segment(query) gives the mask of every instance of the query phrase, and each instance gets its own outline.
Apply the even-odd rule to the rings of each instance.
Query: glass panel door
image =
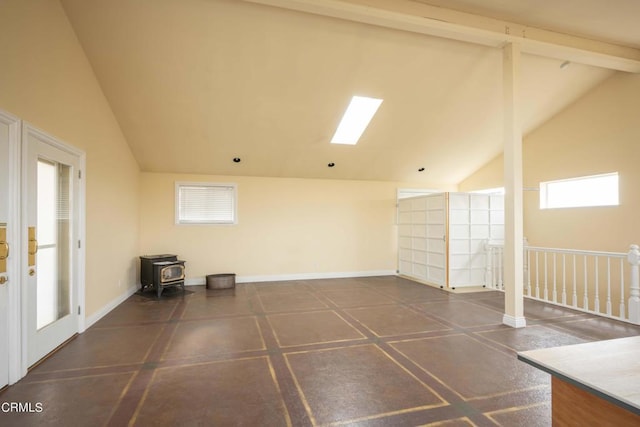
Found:
[[[26,243],[25,259],[23,263],[25,269],[27,325],[27,363],[31,366],[79,331],[79,273],[79,251],[77,243],[79,234],[79,179],[78,175],[80,156],[53,138],[26,125],[23,134],[25,146],[25,194],[27,199],[24,232]]]
[[[71,217],[69,196],[70,192],[70,166],[39,158],[37,169],[37,219],[38,241],[37,261],[39,276],[37,287],[37,316],[36,324],[38,330],[62,318],[70,313],[70,261]]]

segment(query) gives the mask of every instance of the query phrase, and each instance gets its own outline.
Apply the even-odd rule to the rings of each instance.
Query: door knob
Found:
[[[0,285],[2,285],[6,283],[7,281],[8,283],[8,278],[5,276],[0,276]]]

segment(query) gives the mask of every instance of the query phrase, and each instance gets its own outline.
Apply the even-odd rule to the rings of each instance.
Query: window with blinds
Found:
[[[237,224],[237,184],[200,183],[194,183],[176,182],[176,224]]]

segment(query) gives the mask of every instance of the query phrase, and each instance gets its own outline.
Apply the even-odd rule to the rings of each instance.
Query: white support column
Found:
[[[522,147],[522,130],[520,120],[520,103],[519,99],[520,85],[520,61],[521,55],[520,46],[515,43],[507,43],[503,49],[504,132],[504,172],[505,194],[505,218],[504,267],[505,312],[503,318],[503,323],[509,326],[517,328],[526,326],[523,305],[524,252],[523,247],[523,198]]]
[[[628,261],[631,266],[631,274],[630,295],[628,307],[629,313],[629,321],[636,324],[640,324],[640,253],[639,246],[634,244],[630,248],[628,255]]]

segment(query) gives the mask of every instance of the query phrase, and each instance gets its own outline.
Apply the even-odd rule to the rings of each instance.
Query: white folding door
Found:
[[[399,238],[399,273],[406,276],[440,286],[446,286],[447,259],[446,254],[446,193],[439,193],[431,195],[404,199],[399,200],[399,216],[398,220]]]
[[[453,288],[457,287],[480,286],[485,284],[486,260],[484,245],[489,241],[502,241],[504,237],[504,201],[502,195],[493,195],[469,193],[440,193],[399,200],[398,209],[399,253],[398,268],[399,274],[436,286]]]

